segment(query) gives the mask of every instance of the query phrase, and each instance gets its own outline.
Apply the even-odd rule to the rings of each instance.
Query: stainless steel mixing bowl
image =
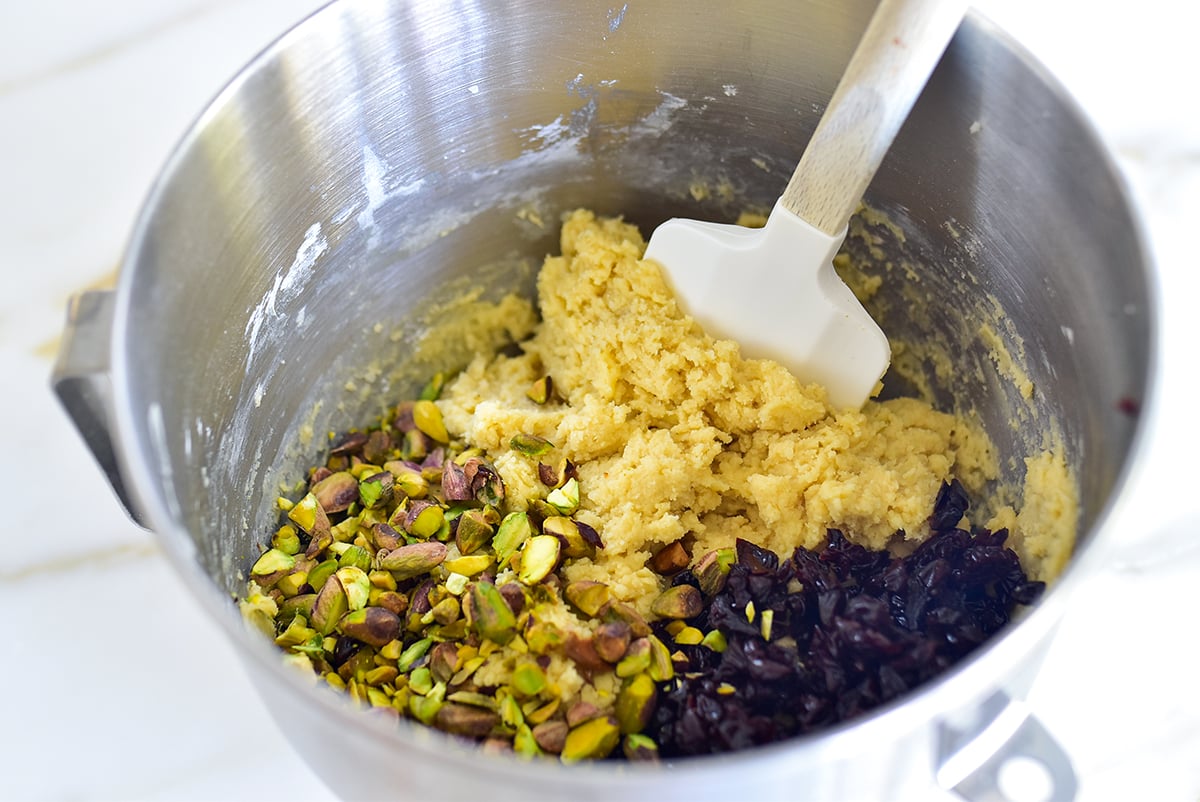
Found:
[[[873,7],[869,0],[750,0],[740,3],[349,0],[331,5],[282,38],[245,69],[197,120],[155,182],[131,239],[116,292],[77,298],[55,378],[58,391],[133,515],[155,532],[188,586],[233,640],[285,733],[332,788],[348,797],[627,800],[924,798],[935,782],[971,798],[996,798],[996,772],[1013,756],[1032,756],[1046,768],[1060,799],[1074,794],[1070,763],[1019,702],[1074,585],[1085,580],[1137,459],[1140,423],[1131,406],[1152,402],[1155,307],[1152,272],[1123,188],[1099,141],[1062,90],[1020,49],[978,15],[968,17],[870,189],[867,199],[905,231],[880,241],[885,260],[903,257],[919,267],[914,279],[897,270],[882,287],[876,310],[893,339],[937,339],[962,368],[961,379],[933,374],[941,403],[976,409],[996,440],[1010,479],[1020,477],[1020,459],[1057,422],[1080,482],[1080,540],[1068,572],[1022,621],[939,681],[865,718],[820,734],[745,753],[654,767],[607,764],[569,767],[486,757],[432,731],[376,722],[283,669],[272,646],[245,631],[230,600],[274,520],[278,487],[320,451],[297,436],[361,423],[414,386],[432,365],[413,354],[424,308],[470,286],[492,296],[516,286],[530,292],[532,268],[555,247],[558,215],[577,206],[624,215],[649,229],[670,215],[729,220],[746,205],[768,206],[782,189]],[[986,356],[972,303],[993,295],[1036,388],[1032,412]],[[914,308],[903,290],[919,280],[926,303]],[[371,364],[383,369],[373,383],[363,379]]]

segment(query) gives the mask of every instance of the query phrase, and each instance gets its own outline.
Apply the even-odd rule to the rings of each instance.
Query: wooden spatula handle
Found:
[[[817,128],[781,198],[783,206],[830,236],[838,234],[852,215],[898,131],[957,28],[969,3],[964,0],[881,0]]]

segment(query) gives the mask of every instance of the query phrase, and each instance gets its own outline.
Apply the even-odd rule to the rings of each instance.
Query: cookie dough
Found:
[[[775,362],[741,358],[736,343],[710,338],[678,307],[656,263],[640,260],[646,244],[635,226],[580,210],[564,220],[560,255],[547,258],[537,282],[540,319],[517,355],[479,356],[447,387],[440,404],[448,427],[493,456],[513,499],[535,496],[539,481],[531,464],[507,445],[514,431],[537,435],[552,441],[577,463],[585,498],[579,517],[600,529],[606,548],[593,560],[581,560],[567,568],[568,580],[604,580],[624,599],[645,608],[662,582],[645,564],[663,546],[681,539],[694,555],[732,544],[738,536],[785,555],[798,546],[817,548],[832,527],[865,546],[901,548],[928,535],[927,519],[941,483],[956,476],[975,498],[999,473],[991,440],[971,422],[910,398],[868,402],[861,411],[833,412],[820,386],[803,384]],[[544,375],[552,376],[560,403],[537,405],[524,395],[531,383]],[[1058,480],[1068,484],[1042,497],[1057,499],[1055,515],[1068,519],[1074,492],[1065,469]],[[1044,572],[1041,553],[1028,552],[1026,569],[1040,579],[1062,567],[1056,558]],[[1057,553],[1069,553],[1073,519],[1053,531],[1071,530]]]

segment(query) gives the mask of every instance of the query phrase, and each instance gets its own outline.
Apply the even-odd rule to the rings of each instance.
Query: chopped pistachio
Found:
[[[433,375],[421,391],[419,395],[419,400],[434,401],[438,399],[444,386],[446,379],[445,373],[439,371]]]
[[[528,725],[523,722],[516,726],[513,738],[513,751],[519,756],[527,758],[538,756],[544,753]]]
[[[603,583],[592,581],[576,581],[568,584],[564,590],[564,594],[568,601],[588,617],[595,617],[610,600],[611,592],[609,586]]]
[[[674,678],[675,670],[670,653],[664,644],[655,635],[649,635],[648,639],[650,646],[650,665],[646,672],[656,682],[663,682]]]
[[[338,569],[335,573],[345,592],[350,612],[366,606],[371,588],[370,583],[365,571],[355,566],[345,566]]]
[[[506,582],[497,588],[515,615],[520,615],[524,609],[526,604],[526,591],[518,582]]]
[[[443,563],[447,553],[447,547],[442,543],[434,541],[427,541],[404,546],[388,553],[379,559],[379,568],[390,571],[397,580],[401,581],[426,574],[433,568]]]
[[[413,643],[405,649],[400,655],[397,662],[397,667],[401,673],[408,673],[416,663],[419,660],[429,651],[433,644],[433,640],[429,638],[423,638]]]
[[[501,720],[495,712],[474,706],[446,702],[438,711],[434,719],[434,725],[445,732],[471,738],[481,738],[489,734]]]
[[[558,710],[561,705],[561,700],[556,696],[546,703],[539,705],[536,699],[529,703],[528,708],[525,713],[526,722],[533,725],[542,723],[551,719]]]
[[[308,579],[308,583],[316,592],[320,591],[329,577],[336,571],[339,566],[337,559],[327,559],[318,564],[309,572]]]
[[[449,443],[449,436],[444,423],[441,411],[432,400],[422,399],[413,404],[412,411],[413,422],[417,429],[438,443]]]
[[[559,754],[563,750],[569,730],[568,725],[563,721],[556,720],[541,722],[533,727],[532,734],[540,748],[552,754]]]
[[[444,626],[452,623],[459,618],[461,607],[459,600],[455,596],[451,595],[439,601],[426,615],[430,618],[430,622],[435,622]]]
[[[620,728],[614,717],[608,716],[591,719],[570,730],[565,738],[561,756],[563,762],[573,762],[584,759],[601,759],[608,756],[620,741]]]
[[[600,710],[593,704],[587,701],[579,700],[572,704],[567,710],[565,716],[566,722],[570,728],[574,728],[584,722],[592,719],[600,715]]]
[[[508,604],[492,582],[481,580],[472,584],[468,589],[469,605],[471,619],[469,623],[481,639],[503,645],[509,643],[516,634],[516,618]]]
[[[720,695],[726,696],[736,694],[737,690],[736,687],[726,682],[721,682],[715,691]]]
[[[698,645],[704,640],[704,633],[696,627],[686,626],[673,636],[675,643],[682,645]]]
[[[596,651],[602,659],[609,663],[616,663],[624,657],[631,641],[631,628],[625,622],[615,621],[600,624],[593,633],[593,644]]]
[[[633,640],[629,645],[625,654],[617,664],[615,670],[616,675],[621,678],[627,678],[648,670],[650,667],[652,658],[650,641],[645,637]]]
[[[512,437],[509,442],[510,447],[527,457],[536,458],[549,453],[554,447],[553,443],[542,437],[530,434],[519,434]]]
[[[578,479],[570,478],[562,486],[551,491],[545,500],[563,515],[570,515],[578,509],[581,499]]]
[[[546,654],[559,647],[563,644],[564,640],[563,634],[556,625],[549,621],[541,620],[532,614],[528,619],[524,632],[524,639],[530,650],[536,654]]]
[[[394,591],[385,591],[380,592],[371,602],[374,606],[379,606],[389,610],[398,615],[403,616],[409,608],[409,600],[404,594]]]
[[[539,405],[544,405],[553,397],[553,380],[548,374],[532,383],[526,392],[526,396],[535,403]]]
[[[311,622],[314,628],[323,635],[329,635],[334,629],[338,621],[349,609],[347,595],[338,577],[334,573],[323,585],[314,602],[311,615]]]
[[[466,682],[477,669],[486,661],[486,657],[474,657],[463,662],[462,666],[459,670],[450,680],[448,684],[452,686],[459,686]]]
[[[364,680],[368,685],[377,686],[394,681],[398,675],[397,669],[393,666],[385,666],[376,667],[370,671],[364,676]]]
[[[708,552],[700,559],[693,570],[704,596],[712,597],[722,590],[735,556],[735,552],[731,549],[721,549]]]
[[[271,545],[273,548],[290,555],[297,555],[300,551],[300,540],[296,530],[292,525],[284,524],[275,532],[272,538]]]
[[[625,736],[622,744],[624,756],[629,760],[636,762],[654,762],[658,760],[658,747],[654,740],[642,733],[630,733]]]
[[[299,595],[289,598],[278,604],[278,619],[289,621],[297,615],[303,616],[307,621],[311,619],[312,610],[317,594],[313,593]]]
[[[413,499],[422,499],[427,496],[429,489],[429,483],[422,474],[420,466],[414,463],[405,461],[389,461],[384,464],[385,470],[393,475],[393,494],[398,492],[401,496]]]
[[[400,656],[403,650],[403,641],[398,638],[391,641],[380,648],[378,653],[381,658],[388,660],[397,660]]]
[[[285,598],[290,598],[296,596],[307,583],[308,572],[293,570],[291,573],[279,579],[275,584],[275,588],[279,590],[283,594]]]
[[[446,701],[459,703],[482,708],[494,711],[498,711],[499,706],[496,700],[492,697],[478,692],[470,691],[457,691],[447,695]]]
[[[466,589],[469,583],[469,577],[462,573],[451,571],[447,577],[445,584],[447,591],[457,596],[462,594]]]
[[[546,686],[547,682],[545,674],[541,667],[534,662],[526,660],[517,664],[512,673],[510,682],[514,690],[523,696],[529,697],[538,695]]]
[[[372,570],[368,572],[368,578],[373,588],[375,588],[386,591],[395,591],[398,586],[396,581],[392,574],[385,570]]]
[[[527,585],[532,585],[538,583],[557,568],[561,553],[561,545],[559,539],[552,535],[536,535],[529,538],[521,551],[521,564],[518,573],[518,580]]]
[[[391,500],[394,486],[394,476],[385,470],[366,477],[360,481],[358,486],[360,503],[365,508],[375,508],[385,504]]]
[[[330,449],[330,456],[338,456],[351,455],[359,452],[366,443],[368,439],[367,433],[359,431],[351,431],[345,435]],[[330,431],[329,435],[331,440],[335,437],[334,433]]]
[[[507,565],[518,548],[533,535],[532,529],[527,513],[520,511],[508,513],[501,522],[492,543],[498,562],[498,567],[502,568]]]
[[[398,615],[380,607],[368,607],[352,611],[343,616],[336,627],[347,636],[373,647],[382,647],[400,636],[402,623]]]
[[[413,670],[409,676],[408,681],[408,687],[415,693],[425,695],[432,691],[434,685],[434,681],[430,668],[423,666]]]
[[[347,548],[343,550],[338,560],[339,567],[353,566],[365,571],[371,570],[371,555],[367,550],[360,546],[352,544],[347,544]]]
[[[389,452],[393,449],[394,445],[391,435],[385,429],[374,429],[369,434],[367,440],[362,449],[362,457],[368,464],[380,464],[385,461]]]
[[[444,510],[438,505],[430,501],[413,501],[405,517],[405,530],[416,537],[429,538],[437,534],[445,523]]]
[[[295,566],[295,557],[276,548],[272,548],[263,553],[255,563],[251,570],[252,576],[264,576],[280,572],[290,571]]]
[[[718,653],[723,653],[727,647],[727,642],[725,636],[720,630],[714,629],[704,635],[700,645]]]
[[[409,710],[413,717],[427,726],[432,726],[439,711],[443,704],[442,699],[414,694],[409,697]]]
[[[760,619],[760,631],[764,640],[770,641],[772,632],[774,611],[770,609],[765,609],[762,613]]]
[[[493,564],[492,556],[485,554],[473,554],[444,561],[442,565],[448,571],[467,577],[475,576],[490,568]]]
[[[497,707],[501,717],[501,722],[506,726],[514,729],[526,726],[521,708],[514,696],[510,695],[503,695]]]
[[[286,648],[302,644],[308,642],[315,633],[307,624],[306,620],[302,616],[296,615],[286,629],[275,638],[275,643],[280,646]]]
[[[703,600],[699,591],[691,585],[681,584],[668,589],[658,596],[651,605],[651,612],[660,618],[681,619],[691,618],[699,614],[703,608]]]
[[[577,670],[588,679],[594,674],[606,671],[611,667],[600,657],[595,647],[592,637],[570,633],[563,645],[565,655],[575,662]]]
[[[566,557],[571,558],[590,557],[594,553],[593,548],[583,536],[579,523],[567,517],[560,515],[555,515],[545,519],[542,524],[542,532],[547,535],[553,535],[563,541],[563,552]]]
[[[435,679],[441,682],[449,682],[458,668],[458,659],[457,648],[453,642],[442,642],[435,644],[429,654],[428,665]]]
[[[632,637],[637,638],[645,637],[651,634],[651,628],[642,616],[631,606],[618,600],[613,600],[604,609],[603,614],[604,620],[622,620],[630,626]]]
[[[655,683],[648,674],[641,673],[625,681],[618,695],[614,710],[622,734],[640,732],[647,724],[653,711],[656,695]]]
[[[315,538],[319,534],[329,532],[330,524],[327,515],[314,493],[309,492],[289,510],[287,517],[304,531]]]
[[[311,492],[316,498],[326,513],[333,513],[346,511],[352,503],[358,500],[359,494],[359,482],[350,471],[340,471],[331,474],[318,482],[312,487]]]
[[[675,574],[687,567],[690,562],[690,557],[681,542],[675,541],[662,548],[649,560],[649,568],[656,573],[666,576]]]
[[[488,522],[486,513],[482,510],[471,509],[465,511],[459,516],[455,538],[456,544],[461,554],[468,556],[491,542],[494,532],[492,525]]]
[[[756,608],[752,599],[745,604],[744,613],[745,617],[748,623],[753,623],[756,617]]]

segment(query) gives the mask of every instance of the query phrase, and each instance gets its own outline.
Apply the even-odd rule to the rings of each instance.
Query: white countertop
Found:
[[[321,0],[6,0],[0,7],[0,237],[4,292],[0,294],[0,369],[7,378],[0,399],[1,486],[9,495],[0,561],[0,609],[9,625],[0,634],[0,799],[287,799],[292,802],[334,798],[288,746],[251,688],[229,643],[180,584],[152,537],[129,522],[48,387],[68,295],[110,281],[142,198],[173,143],[210,97],[256,52],[320,4]],[[1200,799],[1200,683],[1197,679],[1197,590],[1200,586],[1200,505],[1192,488],[1197,435],[1186,419],[1198,395],[1189,349],[1198,342],[1196,319],[1182,304],[1198,290],[1192,241],[1200,215],[1200,116],[1195,103],[1200,61],[1188,24],[1171,0],[1150,0],[1122,7],[1071,0],[985,0],[977,6],[1031,48],[1073,93],[1098,125],[1135,193],[1161,269],[1164,290],[1165,396],[1161,428],[1138,496],[1145,514],[1133,521],[1112,570],[1077,593],[1029,703],[1075,760],[1084,802]]]

